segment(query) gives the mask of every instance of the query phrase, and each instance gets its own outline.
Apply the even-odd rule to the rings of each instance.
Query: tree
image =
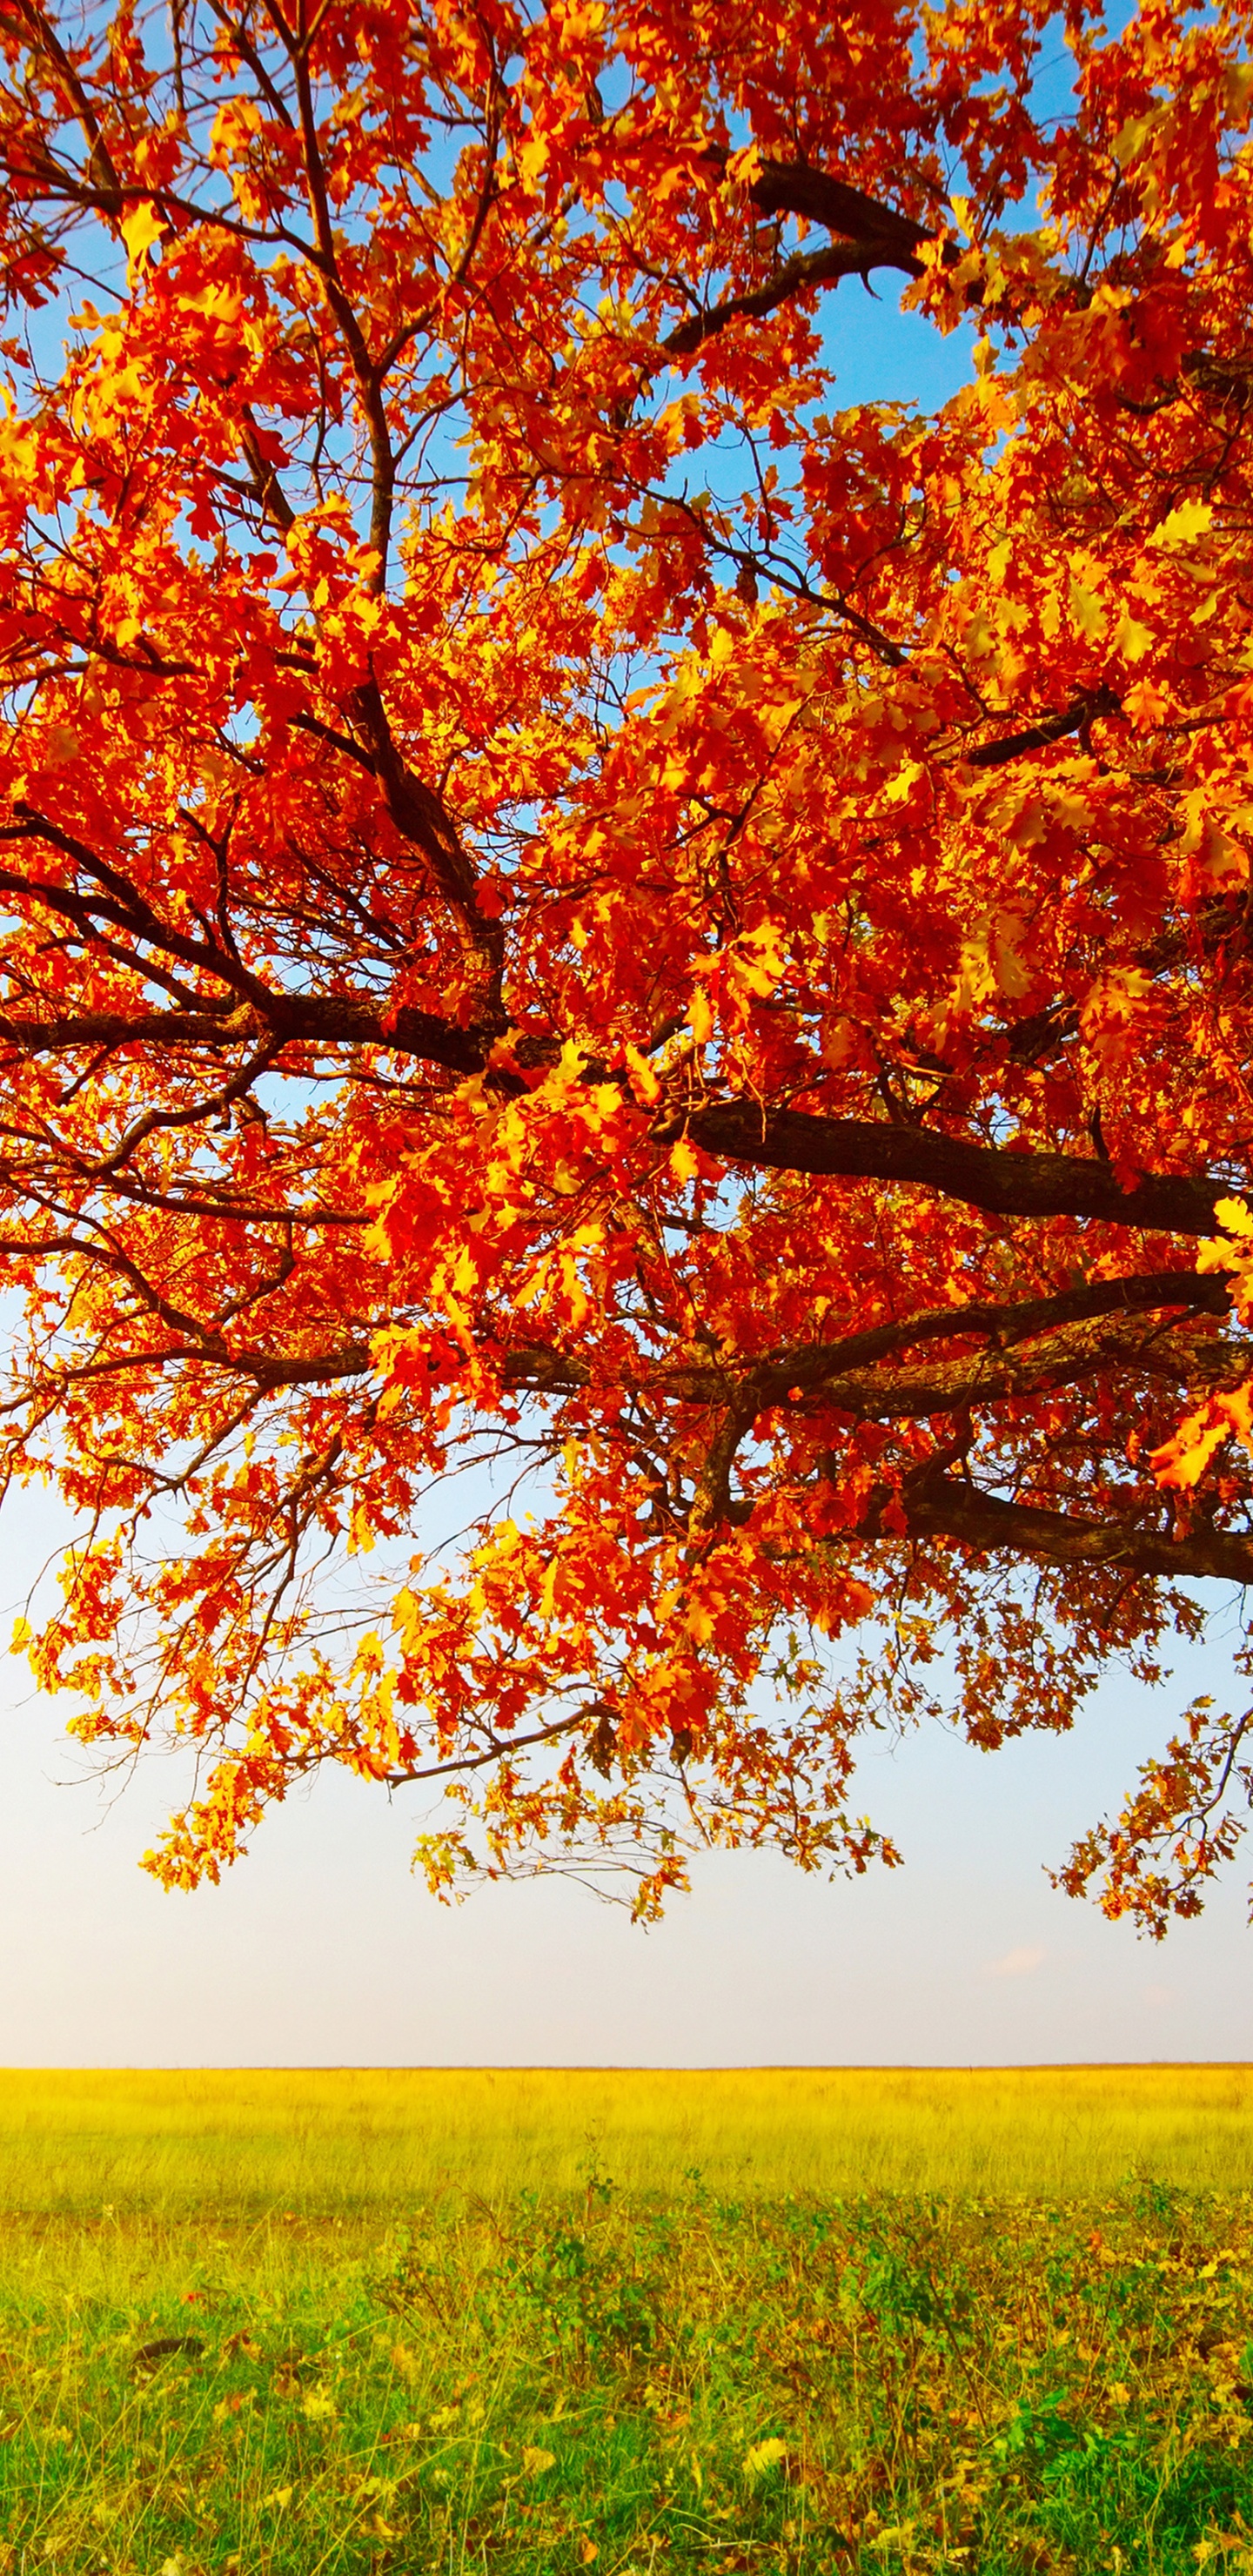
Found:
[[[387,1785],[434,1780],[454,1804],[418,1847],[432,1884],[540,1862],[633,1868],[638,1911],[654,1912],[700,1838],[777,1844],[807,1868],[897,1857],[849,1802],[859,1732],[946,1709],[984,1747],[1030,1727],[1063,1730],[1111,1657],[1153,1679],[1170,1631],[1199,1632],[1204,1587],[1253,1577],[1249,1096],[1253,400],[1249,7],[1149,0],[1120,35],[1080,0],[919,9],[698,0],[172,0],[168,16],[4,0],[3,822],[3,1255],[13,1336],[3,1418],[9,1479],[50,1478],[77,1518],[56,1607],[21,1638],[105,1762],[181,1740],[197,1777],[151,1868],[169,1885],[216,1877],[289,1783],[329,1760]],[[1249,1779],[1240,1720],[1203,1703],[1061,1875],[1159,1933],[1235,1845]],[[933,417],[887,402],[838,409],[840,356],[871,291],[976,337],[972,380]],[[469,1465],[468,1536],[453,1549],[432,1498]]]

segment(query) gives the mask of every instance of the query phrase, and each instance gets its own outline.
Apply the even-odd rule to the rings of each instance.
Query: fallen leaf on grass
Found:
[[[787,2457],[787,2444],[777,2437],[771,2437],[750,2448],[743,2457],[743,2474],[750,2484],[754,2483],[771,2469],[781,2464]]]
[[[222,2424],[229,2416],[237,2415],[246,2407],[251,2407],[255,2402],[255,2391],[249,2390],[245,2392],[235,2392],[222,2399],[213,2407],[213,2422]]]

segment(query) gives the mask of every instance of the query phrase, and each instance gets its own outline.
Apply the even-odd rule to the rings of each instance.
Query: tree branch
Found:
[[[983,1146],[918,1127],[875,1121],[836,1119],[737,1100],[670,1115],[652,1131],[659,1145],[685,1135],[704,1151],[726,1161],[828,1177],[872,1179],[930,1186],[946,1196],[997,1214],[1042,1219],[1062,1215],[1160,1231],[1206,1236],[1216,1233],[1215,1203],[1240,1183],[1201,1176],[1145,1173],[1134,1188],[1122,1188],[1110,1163],[1051,1152]]]
[[[956,758],[965,765],[978,768],[997,767],[1037,750],[1047,748],[1058,741],[1081,730],[1090,721],[1119,712],[1119,700],[1111,689],[1101,688],[1065,710],[1039,720],[1016,732],[969,748],[959,745]]]
[[[689,355],[735,320],[761,318],[810,286],[834,283],[851,274],[865,277],[869,263],[865,249],[859,244],[830,245],[810,253],[796,253],[759,287],[726,297],[715,306],[677,326],[660,345],[671,358]],[[916,273],[917,262],[910,263],[910,273]],[[873,264],[903,264],[876,260]]]
[[[1128,1526],[1005,1501],[946,1477],[899,1497],[908,1535],[919,1537],[946,1536],[991,1554],[1006,1551],[1060,1564],[1120,1567],[1147,1578],[1222,1580],[1244,1586],[1253,1581],[1253,1539],[1202,1528],[1174,1538]],[[871,1524],[863,1524],[860,1536],[883,1534]],[[886,1495],[875,1506],[880,1513],[886,1506]]]
[[[911,258],[917,268],[917,252],[931,237],[925,227],[811,163],[800,161],[764,161],[748,192],[754,204],[765,214],[788,212],[821,224],[832,233],[857,242],[882,245],[884,263],[902,265]]]
[[[1135,1366],[1144,1373],[1197,1389],[1239,1380],[1249,1372],[1250,1351],[1244,1346],[1223,1340],[1198,1343],[1131,1319],[1096,1318],[1060,1328],[1005,1351],[985,1351],[972,1357],[891,1371],[855,1370],[823,1378],[810,1392],[826,1407],[866,1420],[922,1419],[1066,1388],[1111,1366]]]
[[[252,1043],[267,1032],[285,1045],[372,1047],[415,1056],[462,1075],[482,1071],[486,1059],[483,1034],[408,1006],[391,1015],[382,1001],[365,995],[312,995],[273,990],[241,1007],[233,996],[219,1004],[207,997],[197,1009],[68,1013],[45,1019],[0,1015],[0,1038],[26,1055],[48,1055],[80,1047],[185,1046],[216,1052]],[[522,1087],[501,1074],[502,1087]]]
[[[935,1340],[952,1340],[974,1332],[991,1336],[998,1347],[1022,1342],[1057,1327],[1096,1317],[1184,1308],[1226,1317],[1231,1309],[1228,1282],[1218,1275],[1171,1271],[1094,1281],[1052,1296],[1003,1304],[983,1300],[927,1311],[826,1344],[769,1354],[765,1363],[772,1385],[809,1389],[846,1370],[863,1368],[904,1348]]]
[[[914,278],[922,272],[917,252],[930,237],[924,227],[808,162],[765,162],[747,191],[753,203],[765,214],[791,213],[822,225],[837,238],[831,245],[811,253],[797,252],[757,288],[728,296],[711,309],[677,326],[662,345],[668,356],[687,356],[738,318],[760,318],[805,289],[857,274],[868,284],[870,269],[890,266]]]
[[[372,675],[353,692],[348,711],[360,729],[373,760],[374,772],[390,817],[400,834],[424,853],[436,885],[458,919],[468,947],[489,970],[494,984],[498,979],[503,956],[503,935],[497,922],[485,919],[478,907],[478,890],[474,870],[442,798],[412,771],[396,743],[377,682]]]
[[[1227,1341],[1187,1342],[1157,1333],[1137,1339],[1126,1323],[1113,1326],[1094,1358],[1101,1319],[1135,1317],[1181,1308],[1225,1318],[1231,1307],[1227,1282],[1219,1276],[1173,1271],[1089,1283],[1051,1297],[1005,1304],[979,1301],[920,1313],[837,1341],[776,1350],[755,1358],[729,1357],[722,1363],[640,1368],[634,1383],[644,1392],[684,1402],[729,1406],[745,1431],[758,1413],[777,1404],[816,1401],[872,1419],[914,1415],[1020,1392],[1055,1370],[1062,1384],[1109,1359],[1140,1360],[1150,1375],[1194,1377],[1198,1386],[1246,1373],[1253,1351]],[[509,1387],[557,1394],[578,1392],[593,1381],[590,1365],[546,1344],[507,1352],[502,1376]],[[994,1350],[924,1370],[876,1372],[873,1364],[912,1346],[976,1334],[990,1336]]]

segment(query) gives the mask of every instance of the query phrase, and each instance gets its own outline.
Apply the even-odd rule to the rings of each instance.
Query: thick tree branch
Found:
[[[395,741],[379,686],[372,676],[355,689],[348,711],[367,745],[389,815],[400,834],[423,852],[435,883],[459,921],[467,945],[497,982],[503,953],[503,937],[498,923],[480,913],[475,873],[453,819],[441,797],[412,771]]]
[[[728,1407],[745,1432],[759,1413],[775,1406],[819,1404],[867,1419],[915,1418],[1026,1394],[1045,1384],[1073,1383],[1104,1365],[1137,1366],[1148,1376],[1207,1387],[1248,1373],[1250,1349],[1218,1335],[1200,1339],[1134,1320],[1184,1309],[1226,1317],[1231,1302],[1223,1278],[1180,1271],[1093,1282],[1052,1297],[1003,1304],[980,1302],[929,1311],[829,1343],[777,1350],[753,1359],[639,1368],[635,1381],[641,1392],[667,1400]],[[557,1394],[578,1392],[592,1382],[588,1364],[550,1346],[509,1351],[502,1374],[508,1387]],[[930,1340],[957,1341],[975,1334],[988,1337],[991,1348],[924,1368],[884,1370],[874,1364]]]
[[[772,1385],[809,1389],[844,1371],[864,1368],[905,1348],[936,1340],[954,1340],[969,1334],[987,1334],[999,1349],[1063,1326],[1102,1316],[1156,1312],[1182,1308],[1227,1317],[1231,1306],[1227,1280],[1213,1274],[1170,1271],[1093,1281],[1051,1296],[1013,1302],[977,1301],[925,1311],[829,1344],[769,1354],[764,1365]]]
[[[1117,713],[1119,701],[1111,690],[1103,688],[1057,714],[1045,717],[1017,731],[971,747],[960,746],[956,757],[968,766],[980,768],[997,767],[1051,745],[1079,731],[1091,721]]]
[[[672,358],[690,354],[737,319],[760,319],[803,290],[857,274],[868,284],[870,270],[888,266],[914,278],[921,273],[918,250],[930,238],[924,227],[811,164],[800,162],[765,162],[747,193],[765,215],[790,213],[822,225],[836,237],[830,245],[813,252],[797,252],[759,286],[731,295],[676,327],[661,345]]]
[[[216,1053],[251,1043],[267,1032],[284,1045],[371,1047],[412,1055],[462,1075],[482,1071],[486,1057],[483,1032],[463,1028],[421,1010],[405,1007],[392,1015],[382,1001],[363,995],[315,995],[263,989],[265,999],[239,1005],[233,997],[218,1003],[208,997],[194,1010],[143,1010],[61,1014],[40,1019],[0,1015],[0,1040],[26,1055],[48,1055],[83,1047],[187,1047]]]
[[[1202,1176],[1145,1173],[1134,1188],[1122,1188],[1110,1163],[1050,1152],[983,1146],[923,1128],[875,1121],[832,1119],[789,1109],[768,1110],[751,1101],[729,1101],[670,1116],[653,1131],[661,1144],[685,1134],[701,1149],[726,1161],[822,1176],[920,1184],[993,1214],[1041,1219],[1066,1215],[1151,1230],[1206,1236],[1216,1233],[1215,1203],[1240,1184]]]
[[[759,287],[727,297],[703,313],[696,314],[669,333],[661,346],[671,358],[689,355],[736,320],[762,318],[808,287],[838,282],[848,275],[866,276],[869,265],[904,265],[901,261],[869,258],[863,245],[852,243],[845,245],[830,245],[810,253],[797,253]],[[910,274],[917,273],[917,262],[909,262]]]
[[[1019,1554],[1059,1565],[1120,1567],[1135,1575],[1170,1580],[1216,1579],[1244,1586],[1253,1581],[1253,1538],[1199,1527],[1175,1539],[1114,1521],[1103,1521],[1005,1501],[945,1476],[900,1497],[907,1533],[916,1537],[946,1536],[982,1552]],[[859,1535],[879,1535],[873,1524]],[[886,1496],[876,1508],[885,1510]]]
[[[1097,1318],[1066,1326],[1008,1350],[986,1351],[974,1357],[890,1371],[854,1370],[824,1378],[813,1391],[823,1406],[867,1420],[923,1419],[1068,1388],[1104,1369],[1129,1366],[1151,1378],[1162,1378],[1194,1389],[1238,1381],[1248,1373],[1250,1353],[1243,1345],[1220,1339],[1199,1341],[1130,1319]]]
[[[731,1100],[671,1114],[652,1131],[660,1145],[684,1135],[712,1157],[756,1168],[929,1186],[946,1196],[999,1215],[1044,1219],[1060,1215],[1193,1236],[1214,1234],[1216,1201],[1241,1185],[1235,1178],[1146,1173],[1134,1188],[1122,1188],[1110,1163],[1052,1152],[983,1146],[928,1129],[876,1121],[828,1119],[812,1113]],[[364,994],[318,995],[276,990],[249,976],[249,1000],[204,998],[195,1009],[0,1016],[0,1040],[32,1056],[85,1046],[181,1045],[218,1051],[272,1035],[283,1045],[371,1046],[417,1057],[459,1074],[480,1072],[488,1061],[495,1026],[462,1026],[409,1006],[392,1013],[381,999]],[[501,1072],[492,1078],[503,1088],[517,1088],[517,1078]],[[187,942],[179,950],[202,964]]]
[[[753,202],[763,214],[791,213],[821,224],[832,233],[852,241],[882,246],[882,264],[904,265],[910,259],[917,265],[917,252],[930,237],[925,227],[811,163],[799,161],[764,161],[748,192]]]

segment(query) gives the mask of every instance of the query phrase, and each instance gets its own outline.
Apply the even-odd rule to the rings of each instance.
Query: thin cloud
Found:
[[[1042,1946],[1021,1946],[1012,1949],[996,1962],[988,1964],[985,1973],[991,1976],[1005,1978],[1019,1977],[1033,1974],[1045,1960],[1046,1952]]]

